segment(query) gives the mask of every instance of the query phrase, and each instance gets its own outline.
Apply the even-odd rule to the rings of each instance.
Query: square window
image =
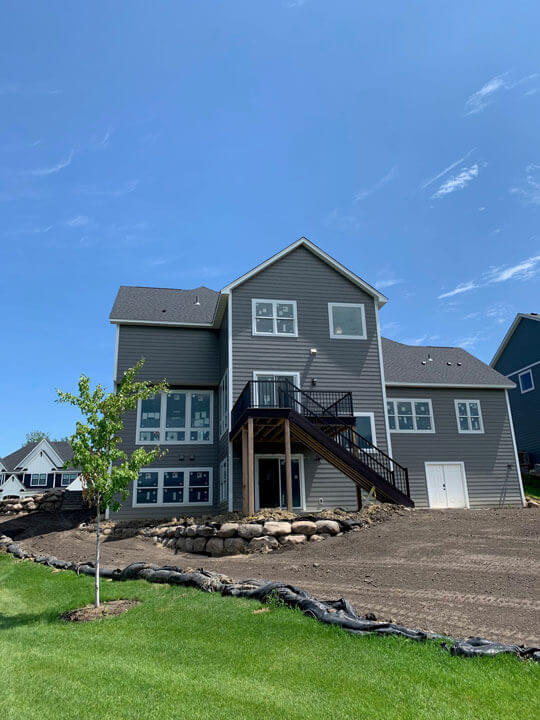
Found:
[[[334,339],[366,339],[365,318],[364,304],[329,303],[330,337]]]
[[[148,471],[139,473],[136,490],[136,500],[137,504],[156,504],[158,497],[158,471],[150,472]]]
[[[389,429],[395,432],[434,432],[433,412],[430,400],[387,400],[387,410]]]
[[[522,373],[518,375],[519,381],[520,390],[522,394],[534,390],[535,387],[531,368]]]
[[[256,326],[257,332],[262,333],[273,333],[273,319],[260,318],[256,318]]]

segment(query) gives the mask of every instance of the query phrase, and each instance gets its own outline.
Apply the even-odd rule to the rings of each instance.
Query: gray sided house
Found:
[[[522,467],[526,470],[540,463],[540,315],[533,313],[525,314],[521,313],[517,315],[494,356],[491,366],[514,383],[515,387],[508,392],[513,416],[516,439]]]
[[[70,444],[64,441],[50,441],[43,439],[38,442],[28,443],[4,458],[0,458],[0,499],[8,497],[23,497],[39,493],[52,488],[68,488],[72,490],[80,490],[79,475],[78,469],[68,466],[73,454]]]
[[[139,404],[137,411],[127,415],[122,439],[124,449],[159,446],[168,452],[151,466],[144,469],[117,517],[162,517],[275,507],[312,511],[337,506],[356,509],[367,492],[373,491],[379,500],[423,507],[472,507],[523,504],[506,394],[515,384],[459,348],[414,348],[380,338],[379,311],[388,299],[304,237],[217,292],[203,287],[187,290],[121,286],[110,316],[117,329],[115,383],[119,382],[124,371],[144,356],[143,378],[156,382],[166,378],[170,392]]]

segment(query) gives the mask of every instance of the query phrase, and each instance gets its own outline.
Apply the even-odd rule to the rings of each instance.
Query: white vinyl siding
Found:
[[[435,429],[432,405],[430,399],[389,399],[387,402],[387,408],[389,427],[391,432],[400,433],[434,433]]]
[[[480,403],[480,400],[465,400],[455,399],[455,405],[456,417],[458,432],[461,434],[473,433],[480,434],[484,433],[484,429]]]
[[[142,400],[138,402],[136,440],[136,444],[190,444],[213,443],[213,392],[204,390],[171,390],[148,400]]]
[[[188,467],[186,468],[158,468],[141,470],[133,488],[133,506],[155,507],[160,506],[169,506],[210,505],[212,501],[212,482],[213,472],[211,467],[194,468]]]
[[[296,337],[298,333],[297,308],[296,301],[290,300],[252,299],[252,331],[253,335],[289,337]]]

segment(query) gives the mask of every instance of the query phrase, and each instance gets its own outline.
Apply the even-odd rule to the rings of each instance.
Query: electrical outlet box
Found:
[[[323,505],[324,503],[324,498],[320,497],[319,497],[318,501],[319,505]]]

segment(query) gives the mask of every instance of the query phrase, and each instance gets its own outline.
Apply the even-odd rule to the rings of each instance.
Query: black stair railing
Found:
[[[328,391],[303,391],[287,379],[249,381],[239,396],[231,414],[233,428],[246,410],[253,408],[288,408],[303,416],[343,449],[353,459],[358,460],[405,495],[410,498],[408,471],[349,424],[345,424],[341,418],[353,416],[352,396],[350,392]]]

